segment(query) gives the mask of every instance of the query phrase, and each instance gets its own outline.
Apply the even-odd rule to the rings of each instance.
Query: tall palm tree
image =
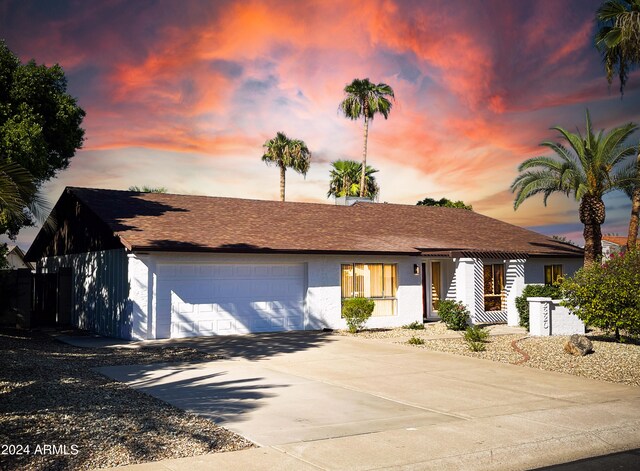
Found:
[[[621,97],[626,85],[629,71],[640,65],[640,0],[607,0],[601,5],[596,14],[599,23],[595,38],[596,46],[602,55],[609,84],[611,84],[615,73],[619,77]],[[640,218],[640,185],[636,185],[631,192],[632,206],[627,245],[628,248],[636,248]],[[640,145],[636,157],[636,170],[640,175]]]
[[[600,131],[597,135],[593,132],[589,111],[586,112],[586,135],[571,133],[560,127],[553,127],[569,144],[568,148],[561,143],[545,142],[541,144],[556,153],[553,157],[540,156],[528,159],[519,166],[520,173],[511,186],[512,192],[516,192],[514,206],[515,210],[529,197],[543,193],[545,206],[550,195],[557,192],[572,196],[579,202],[579,219],[584,226],[585,252],[585,264],[593,263],[602,253],[601,235],[601,226],[605,220],[605,208],[602,198],[609,191],[638,183],[638,176],[635,170],[635,163],[627,159],[635,154],[635,147],[625,144],[626,139],[639,127],[632,123],[617,127],[607,133]]]
[[[265,142],[263,146],[265,151],[261,159],[268,164],[274,164],[280,168],[280,195],[281,201],[285,201],[285,177],[286,169],[290,168],[299,173],[306,176],[310,166],[311,153],[305,143],[301,140],[291,139],[281,132],[277,132],[275,137]]]
[[[355,79],[349,84],[345,86],[344,91],[346,96],[340,104],[340,109],[345,116],[350,119],[355,120],[364,117],[364,143],[362,164],[361,168],[366,170],[368,131],[369,121],[373,119],[376,114],[381,114],[387,119],[392,107],[392,103],[387,97],[395,98],[393,89],[388,85],[384,83],[375,84],[366,79]],[[366,172],[361,172],[360,181],[360,197],[367,196],[367,187],[365,183]]]
[[[351,160],[339,160],[332,162],[332,168],[330,172],[330,185],[327,197],[333,196],[337,197],[344,196],[358,196],[360,193],[360,180],[362,163]],[[378,194],[379,188],[375,179],[374,173],[379,171],[368,165],[365,174],[366,192],[369,196],[374,197]]]

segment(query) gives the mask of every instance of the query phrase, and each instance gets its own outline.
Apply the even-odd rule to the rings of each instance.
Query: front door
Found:
[[[439,302],[442,297],[442,262],[438,261],[433,261],[422,263],[422,290],[423,312],[423,320],[434,319],[438,317],[437,311]]]

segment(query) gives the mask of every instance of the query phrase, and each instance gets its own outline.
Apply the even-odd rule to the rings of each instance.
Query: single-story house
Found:
[[[67,187],[50,215],[56,230],[41,230],[26,256],[37,263],[38,272],[49,273],[71,269],[74,282],[72,324],[108,336],[130,339],[144,339],[346,327],[341,315],[342,300],[358,295],[375,300],[375,311],[367,327],[391,327],[437,318],[439,299],[459,300],[469,308],[472,322],[518,322],[514,299],[528,283],[545,283],[545,275],[571,274],[582,265],[583,249],[465,209],[359,202],[350,206],[149,193]]]
[[[15,245],[7,245],[7,251],[6,258],[9,269],[27,269],[32,270],[33,268],[32,264],[26,261],[25,260],[25,254],[19,246]]]

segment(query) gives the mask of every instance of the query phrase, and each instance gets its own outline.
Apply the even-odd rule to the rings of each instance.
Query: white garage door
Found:
[[[161,266],[159,272],[159,296],[163,292],[170,296],[166,304],[170,304],[170,334],[172,338],[180,337],[234,334],[275,331],[304,330],[304,264],[242,265],[220,264],[181,264]]]

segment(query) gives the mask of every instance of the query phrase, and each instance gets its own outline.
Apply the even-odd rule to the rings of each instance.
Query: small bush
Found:
[[[363,328],[367,321],[371,316],[375,306],[374,301],[366,298],[351,298],[344,300],[342,308],[342,315],[345,319],[349,330],[351,333],[355,333]]]
[[[438,314],[447,327],[449,329],[458,331],[463,330],[467,327],[469,316],[469,312],[466,306],[461,302],[449,300],[441,300],[439,304]]]
[[[468,341],[469,349],[474,352],[479,352],[484,351],[486,350],[486,346],[484,342],[472,341]]]
[[[402,328],[404,329],[415,330],[423,330],[425,329],[424,324],[416,321],[415,321],[411,323],[403,326]]]
[[[560,287],[557,285],[540,285],[533,284],[525,286],[525,287],[521,295],[515,299],[516,308],[519,314],[519,322],[520,326],[525,327],[528,331],[529,327],[529,304],[527,300],[528,297],[550,297],[554,299],[559,299],[561,296]]]
[[[425,341],[422,339],[414,336],[407,341],[408,344],[413,345],[424,345]]]
[[[470,350],[475,352],[484,351],[486,350],[485,342],[488,337],[489,333],[484,327],[478,326],[468,326],[464,334],[464,339],[468,345]]]
[[[489,334],[487,330],[483,327],[479,326],[470,326],[466,328],[464,336],[465,341],[470,342],[483,342],[487,339]]]

